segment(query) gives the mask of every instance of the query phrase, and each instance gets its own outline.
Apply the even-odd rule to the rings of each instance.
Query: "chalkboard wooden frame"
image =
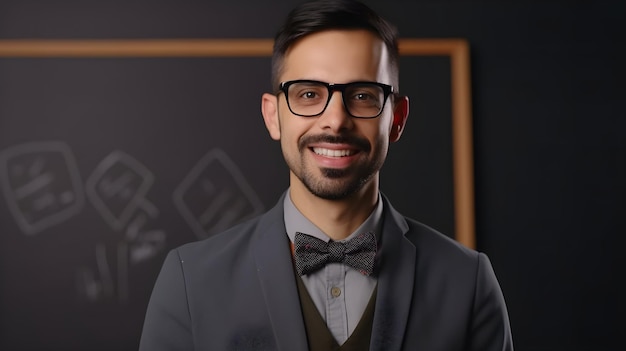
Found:
[[[451,80],[452,152],[454,199],[455,239],[469,248],[475,248],[475,226],[472,125],[471,102],[471,88],[469,54],[469,45],[465,39],[420,39],[404,38],[399,40],[400,54],[404,56],[447,56],[450,60]],[[103,58],[144,57],[247,57],[270,56],[272,52],[272,39],[129,39],[111,40],[107,39],[89,40],[53,40],[7,39],[0,41],[0,57],[10,58],[95,57]]]

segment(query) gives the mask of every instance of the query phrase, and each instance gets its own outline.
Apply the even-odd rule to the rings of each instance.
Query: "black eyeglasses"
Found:
[[[393,93],[393,87],[389,85],[376,82],[354,82],[343,84],[334,84],[312,80],[293,80],[280,83],[279,89],[285,94],[286,99],[289,109],[293,114],[304,117],[313,117],[321,115],[326,109],[334,91],[340,91],[342,96],[343,103],[349,115],[356,118],[375,118],[379,116],[383,110],[388,97]]]

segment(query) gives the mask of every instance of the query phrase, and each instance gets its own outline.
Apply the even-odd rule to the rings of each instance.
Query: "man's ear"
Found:
[[[395,142],[399,140],[402,133],[408,117],[409,111],[409,98],[406,96],[396,96],[395,99],[393,119],[390,134],[390,142]]]
[[[268,93],[264,93],[262,97],[262,101],[261,108],[264,121],[267,129],[272,139],[276,140],[280,140],[280,127],[278,117],[278,100],[277,96]]]

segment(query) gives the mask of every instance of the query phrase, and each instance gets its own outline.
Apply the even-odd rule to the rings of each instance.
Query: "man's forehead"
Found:
[[[362,77],[356,76],[352,79],[360,79],[375,80],[380,73],[384,73],[388,70],[389,58],[386,47],[381,39],[370,31],[362,29],[337,29],[317,32],[305,36],[292,44],[286,52],[284,58],[280,76],[281,80],[302,79],[322,79],[318,75],[363,75]],[[303,77],[302,73],[312,76]]]

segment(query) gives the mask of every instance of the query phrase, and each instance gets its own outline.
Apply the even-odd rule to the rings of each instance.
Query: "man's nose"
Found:
[[[329,129],[333,132],[337,133],[343,130],[352,128],[353,124],[353,121],[344,104],[342,97],[342,93],[338,91],[334,91],[332,94],[327,106],[325,110],[319,118],[317,123],[320,123],[321,128],[328,130]]]

